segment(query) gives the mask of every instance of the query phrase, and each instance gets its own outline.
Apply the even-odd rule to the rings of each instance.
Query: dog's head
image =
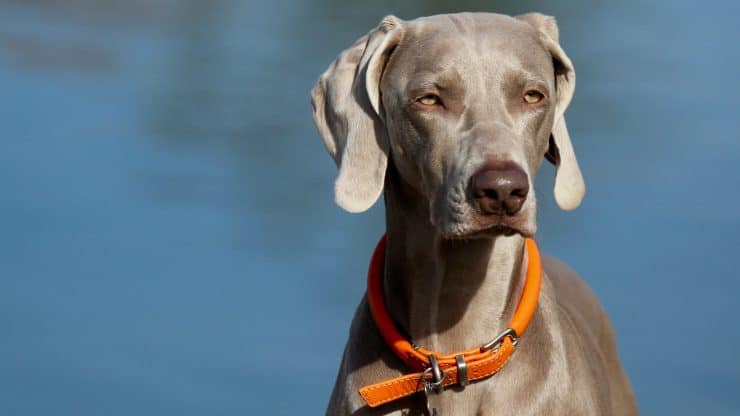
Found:
[[[586,190],[567,131],[564,114],[574,92],[575,73],[571,62],[558,44],[558,30],[553,18],[535,13],[512,17],[486,13],[462,13],[402,21],[392,16],[384,19],[379,26],[339,55],[319,80],[312,92],[314,119],[328,150],[340,168],[335,187],[336,202],[349,212],[361,212],[369,208],[382,192],[389,156],[402,181],[427,199],[431,223],[448,239],[515,233],[530,236],[536,231],[533,179],[544,156],[557,166],[554,193],[557,204],[565,210],[576,209]]]

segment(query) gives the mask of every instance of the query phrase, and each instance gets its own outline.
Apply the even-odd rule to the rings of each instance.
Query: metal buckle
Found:
[[[444,388],[444,381],[445,375],[441,368],[435,355],[431,354],[428,357],[431,366],[423,371],[422,376],[422,380],[424,383],[424,391],[427,410],[427,414],[430,416],[438,416],[438,411],[429,404],[429,396],[433,394],[439,394],[443,392]],[[427,382],[427,377],[430,373],[433,378]]]
[[[424,370],[423,374],[424,382],[424,387],[426,395],[433,394],[439,394],[443,392],[444,388],[444,373],[440,367],[436,357],[432,353],[428,356],[430,363],[430,367]],[[429,381],[426,380],[426,375],[431,374],[433,378]]]
[[[517,334],[515,330],[511,328],[507,328],[506,330],[490,341],[484,344],[480,347],[482,352],[490,350],[496,351],[505,337],[510,337],[514,346],[516,346],[519,339]]]

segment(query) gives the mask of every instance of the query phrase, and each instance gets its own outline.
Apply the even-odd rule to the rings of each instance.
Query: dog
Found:
[[[387,236],[382,251],[382,302],[393,325],[413,343],[413,351],[467,351],[502,332],[496,346],[486,354],[511,354],[495,374],[469,383],[465,358],[443,368],[431,354],[414,393],[373,405],[359,391],[365,386],[413,372],[387,341],[365,297],[356,312],[328,408],[327,415],[636,415],[637,410],[631,387],[620,363],[611,324],[599,301],[578,275],[557,260],[543,255],[538,301],[525,334],[516,334],[507,324],[525,290],[525,275],[534,256],[523,247],[536,231],[535,174],[544,158],[555,164],[554,199],[564,211],[578,207],[586,189],[563,117],[574,93],[575,75],[572,63],[559,44],[559,33],[555,19],[535,12],[514,17],[490,13],[461,13],[426,17],[404,21],[390,15],[336,58],[312,89],[313,117],[326,148],[339,168],[335,186],[335,202],[349,212],[364,212],[384,193]]]

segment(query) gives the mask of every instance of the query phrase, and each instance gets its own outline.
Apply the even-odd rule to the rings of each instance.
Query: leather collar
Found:
[[[368,272],[367,295],[370,311],[378,329],[388,346],[414,373],[400,376],[362,387],[358,391],[369,407],[376,407],[420,391],[431,392],[440,392],[447,386],[458,384],[464,386],[470,382],[490,377],[499,371],[511,357],[519,338],[527,328],[537,307],[542,273],[540,255],[535,241],[529,237],[525,239],[528,262],[525,285],[519,303],[507,329],[489,342],[472,349],[446,354],[442,354],[414,345],[400,334],[388,312],[383,297],[383,282],[386,246],[385,234],[380,240],[373,254]]]

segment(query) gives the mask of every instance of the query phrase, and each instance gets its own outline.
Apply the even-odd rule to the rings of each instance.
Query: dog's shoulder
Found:
[[[560,320],[565,319],[572,325],[576,335],[574,338],[579,340],[581,351],[588,351],[592,346],[594,354],[585,354],[586,358],[592,361],[592,368],[603,367],[605,376],[608,380],[613,414],[623,414],[636,415],[637,411],[634,396],[621,364],[616,345],[614,330],[605,310],[592,290],[588,285],[576,272],[560,261],[550,256],[543,256],[543,268],[548,280],[552,286],[555,300],[561,315]]]
[[[556,302],[562,313],[566,314],[576,327],[581,331],[588,331],[596,339],[602,339],[605,331],[610,331],[610,326],[606,312],[594,292],[584,280],[573,270],[567,265],[555,258],[544,254],[542,260],[544,271],[552,286]]]

